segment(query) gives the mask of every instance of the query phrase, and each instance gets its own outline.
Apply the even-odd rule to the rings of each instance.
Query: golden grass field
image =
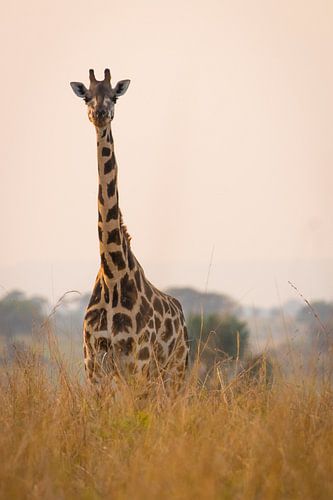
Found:
[[[138,388],[124,383],[119,396],[115,400],[106,389],[98,395],[81,381],[71,366],[67,366],[56,348],[52,356],[55,368],[50,372],[33,349],[1,367],[0,466],[0,496],[4,499],[160,499],[333,499],[333,390],[326,377],[317,375],[315,370],[306,376],[294,373],[287,378],[277,370],[273,384],[268,386],[263,378],[255,383],[239,375],[226,383],[219,372],[214,383],[206,387],[198,383],[194,366],[182,394],[169,400],[161,387],[155,388],[154,396],[143,399]]]

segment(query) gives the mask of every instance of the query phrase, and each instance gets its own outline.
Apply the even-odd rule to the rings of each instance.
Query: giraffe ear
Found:
[[[130,80],[126,79],[127,80],[122,80],[117,83],[115,87],[116,96],[118,97],[122,95],[124,95],[128,88],[130,83]]]
[[[83,83],[79,82],[70,82],[70,84],[75,94],[79,97],[83,98],[87,96],[88,90]]]

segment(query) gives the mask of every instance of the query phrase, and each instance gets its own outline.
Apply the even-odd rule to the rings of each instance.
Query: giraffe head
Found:
[[[131,80],[120,80],[113,89],[111,85],[111,77],[109,68],[104,70],[104,80],[98,81],[95,77],[94,70],[90,69],[89,71],[90,85],[88,90],[82,82],[71,82],[70,84],[75,94],[80,97],[83,98],[88,108],[88,118],[97,128],[104,127],[113,119],[116,100],[127,91],[130,81]]]

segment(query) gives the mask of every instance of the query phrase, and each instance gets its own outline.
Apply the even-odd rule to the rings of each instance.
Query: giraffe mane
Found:
[[[126,225],[124,224],[123,219],[122,213],[120,213],[120,226],[127,241],[130,246],[131,237],[129,233]]]

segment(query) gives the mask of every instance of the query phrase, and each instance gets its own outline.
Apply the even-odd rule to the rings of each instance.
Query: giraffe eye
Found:
[[[85,103],[87,104],[93,99],[91,97],[85,96],[84,99]]]

